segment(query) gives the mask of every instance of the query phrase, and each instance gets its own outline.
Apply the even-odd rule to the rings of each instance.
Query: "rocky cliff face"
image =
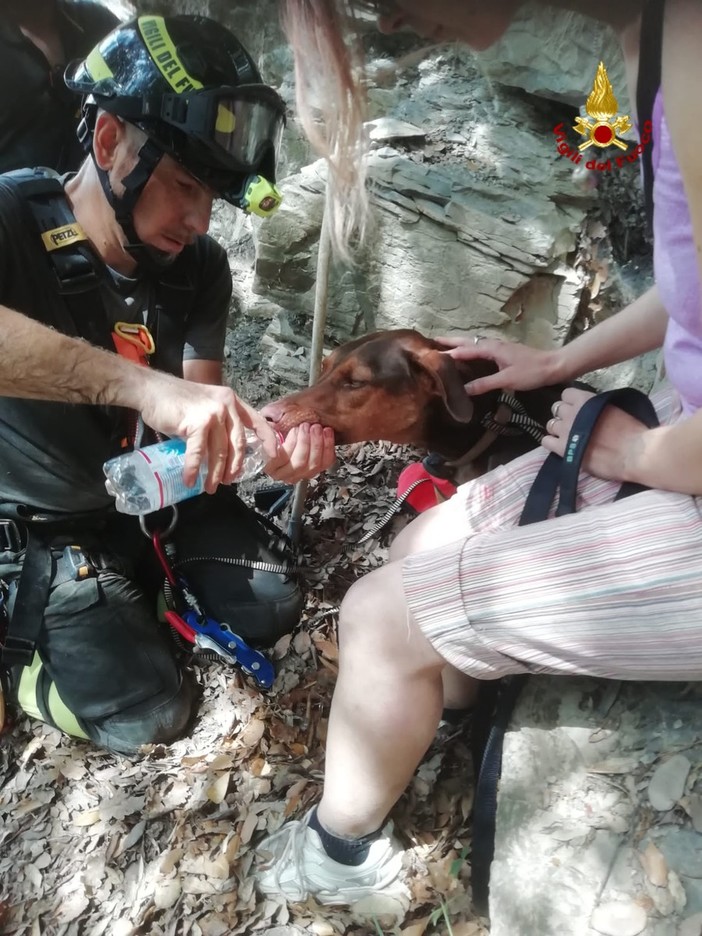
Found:
[[[335,343],[374,328],[413,326],[431,334],[477,329],[544,346],[562,342],[572,330],[618,307],[629,291],[626,261],[643,248],[640,239],[619,235],[624,250],[614,258],[608,228],[591,220],[612,215],[640,221],[637,170],[635,164],[607,172],[585,170],[594,146],[575,165],[578,139],[571,126],[591,87],[598,61],[605,61],[622,113],[628,110],[622,64],[614,37],[587,19],[550,12],[520,19],[498,47],[479,57],[455,46],[425,48],[410,36],[380,37],[369,22],[365,43],[369,56],[373,225],[355,268],[332,267],[326,343]],[[277,4],[271,0],[230,4],[222,0],[164,0],[139,5],[150,10],[208,13],[230,25],[260,61],[265,78],[279,89],[292,108],[280,181],[286,200],[276,216],[263,222],[243,220],[225,207],[218,209],[214,230],[230,251],[239,310],[272,322],[267,335],[272,367],[293,382],[303,382],[307,368],[305,353],[314,301],[317,256],[324,198],[325,168],[311,152],[295,120],[291,57],[279,26]],[[564,125],[570,155],[558,152],[557,125]]]

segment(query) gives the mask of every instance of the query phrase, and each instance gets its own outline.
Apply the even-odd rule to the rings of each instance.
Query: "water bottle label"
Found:
[[[159,504],[152,509],[159,509],[166,505],[178,502],[197,495],[203,491],[203,484],[200,477],[196,478],[195,484],[191,487],[186,486],[183,479],[184,455],[186,448],[185,440],[173,438],[162,442],[157,446],[135,450],[135,454],[146,460],[149,464],[158,487]]]

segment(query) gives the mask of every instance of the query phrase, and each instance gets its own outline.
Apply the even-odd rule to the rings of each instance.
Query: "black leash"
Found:
[[[534,481],[527,497],[519,523],[520,526],[546,519],[558,491],[560,492],[555,515],[560,516],[576,512],[577,484],[583,458],[596,424],[607,405],[615,405],[643,423],[649,428],[653,428],[659,424],[655,410],[648,397],[630,387],[602,392],[588,400],[578,413],[571,428],[564,458],[552,453],[548,455]],[[641,485],[626,483],[621,486],[615,501],[646,489]]]
[[[504,736],[519,695],[528,677],[522,674],[501,679],[498,686],[488,686],[479,701],[478,731],[473,740],[474,769],[477,778],[473,813],[473,837],[471,858],[473,902],[476,911],[482,915],[488,915],[490,866],[494,856],[497,794],[501,771]],[[520,526],[542,521],[547,518],[557,494],[556,517],[576,512],[577,483],[584,455],[597,423],[608,405],[617,406],[652,429],[659,424],[655,410],[648,397],[635,389],[624,388],[604,392],[589,399],[579,411],[571,429],[564,458],[551,453],[546,458],[533,483],[519,521]],[[646,490],[645,486],[627,483],[621,486],[614,500]]]

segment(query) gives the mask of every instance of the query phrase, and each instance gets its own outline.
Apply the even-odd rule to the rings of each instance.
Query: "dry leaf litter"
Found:
[[[309,903],[292,906],[256,895],[252,878],[253,848],[288,818],[301,817],[320,795],[328,712],[338,661],[335,607],[354,580],[386,562],[388,544],[407,519],[397,516],[380,536],[361,546],[355,544],[392,504],[398,473],[417,453],[383,443],[346,447],[336,470],[310,483],[300,555],[306,590],[306,607],[300,629],[279,641],[274,650],[278,676],[271,692],[263,695],[227,665],[209,664],[198,669],[203,692],[199,718],[191,736],[171,746],[152,746],[139,758],[124,758],[68,738],[39,723],[21,720],[0,741],[0,933],[33,936],[136,936],[216,936],[261,933],[271,936],[400,933],[410,936],[453,932],[453,936],[482,936],[486,931],[471,911],[468,819],[472,802],[472,774],[466,727],[442,728],[392,817],[405,844],[412,903],[403,921],[384,916],[381,903],[369,917]]]

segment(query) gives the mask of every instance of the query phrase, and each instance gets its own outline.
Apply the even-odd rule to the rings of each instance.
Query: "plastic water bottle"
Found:
[[[198,495],[203,491],[208,466],[203,461],[193,487],[187,487],[183,479],[186,443],[183,439],[172,438],[108,460],[103,467],[106,478],[105,486],[109,494],[115,497],[117,510],[125,514],[139,515],[148,513]],[[246,430],[246,448],[241,470],[236,481],[246,480],[258,474],[266,463],[261,440],[252,430]]]

